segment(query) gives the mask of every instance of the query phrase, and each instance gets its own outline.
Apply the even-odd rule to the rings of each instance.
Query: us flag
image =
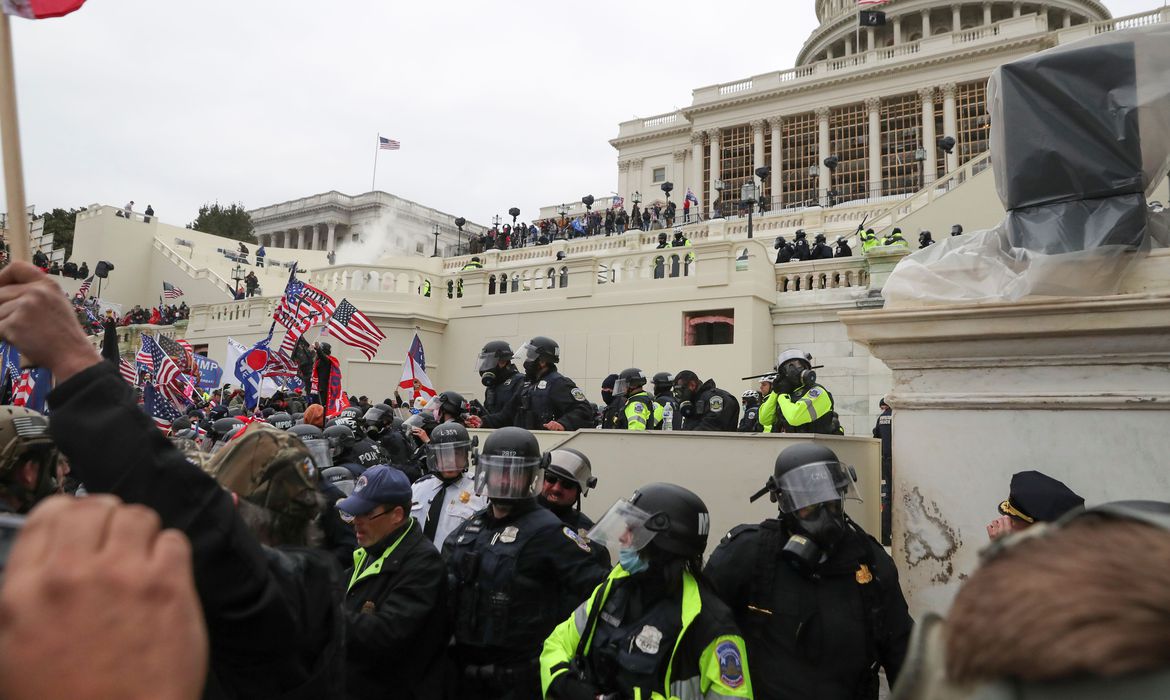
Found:
[[[332,315],[336,308],[336,303],[330,295],[308,284],[292,279],[286,287],[285,293],[274,314],[274,319],[283,326],[289,329],[298,328],[306,317],[315,316],[314,324]]]
[[[174,407],[152,383],[146,382],[143,386],[143,408],[159,429],[165,432],[169,432],[172,422],[183,415]]]
[[[379,136],[379,149],[384,150],[399,150],[401,145],[399,141]]]
[[[369,360],[373,359],[381,342],[386,336],[373,322],[346,299],[342,299],[323,331],[337,338],[346,344],[359,349]]]
[[[181,405],[188,402],[190,396],[186,392],[188,382],[185,381],[177,365],[159,345],[155,339],[148,335],[142,335],[143,351],[149,354],[152,361],[154,376],[160,390],[174,405]]]
[[[183,295],[184,291],[176,286],[164,281],[162,284],[164,292],[164,297],[168,299],[176,299]]]
[[[125,359],[121,359],[119,363],[120,375],[132,386],[136,386],[138,378],[138,370]]]
[[[91,276],[83,282],[80,286],[78,290],[77,295],[83,297],[83,298],[87,295],[90,288],[93,280],[93,276]]]

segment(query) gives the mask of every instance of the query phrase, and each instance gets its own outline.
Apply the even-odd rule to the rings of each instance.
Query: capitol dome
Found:
[[[1112,15],[1102,3],[1091,0],[1052,0],[1045,2],[1023,2],[1016,0],[986,0],[975,2],[963,2],[943,0],[894,0],[875,8],[887,14],[887,25],[880,27],[858,29],[856,0],[816,0],[815,11],[820,24],[805,42],[797,58],[797,65],[801,66],[821,60],[843,57],[858,52],[857,41],[861,43],[861,51],[898,45],[949,32],[972,30],[1008,18],[1031,14],[1046,15],[1052,30],[1109,19]]]

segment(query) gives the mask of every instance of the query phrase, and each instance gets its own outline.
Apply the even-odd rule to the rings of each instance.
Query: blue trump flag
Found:
[[[243,353],[236,362],[235,373],[244,390],[244,403],[250,409],[255,408],[258,403],[261,385],[263,380],[263,371],[267,366],[270,353],[269,344],[272,338],[275,326],[274,321],[266,338],[258,342],[249,350]]]
[[[199,380],[198,387],[201,389],[211,390],[219,387],[221,382],[223,371],[222,367],[216,362],[202,355],[194,354],[194,359],[195,363],[199,370]]]

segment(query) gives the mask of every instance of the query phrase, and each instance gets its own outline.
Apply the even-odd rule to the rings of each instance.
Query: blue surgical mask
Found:
[[[624,548],[619,551],[619,563],[626,572],[632,575],[645,571],[648,567],[648,563],[640,557],[638,550]]]

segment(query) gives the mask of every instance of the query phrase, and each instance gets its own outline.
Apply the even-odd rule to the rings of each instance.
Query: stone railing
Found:
[[[866,221],[866,228],[872,228],[880,234],[883,230],[891,228],[910,215],[953,191],[973,178],[991,167],[991,153],[987,151],[963,164],[963,165],[894,205],[883,210]]]
[[[865,287],[869,285],[869,271],[866,258],[860,254],[851,257],[783,263],[775,266],[776,289],[780,294],[844,288]]]
[[[424,280],[430,280],[433,288],[432,295],[437,295],[440,282],[443,277],[442,273],[431,274],[417,269],[356,265],[344,265],[313,271],[308,275],[308,282],[337,298],[348,292],[357,292],[420,295]]]
[[[192,279],[205,279],[230,296],[234,294],[235,287],[215,272],[205,267],[201,268],[192,264],[189,259],[156,237],[152,243],[154,248]]]
[[[140,338],[143,333],[155,336],[164,336],[177,339],[185,337],[189,321],[181,320],[172,325],[165,326],[145,324],[133,324],[118,327],[116,332],[119,352],[122,357],[130,358],[135,355],[140,345]],[[104,336],[103,332],[88,337],[90,341],[95,348],[100,350]]]

